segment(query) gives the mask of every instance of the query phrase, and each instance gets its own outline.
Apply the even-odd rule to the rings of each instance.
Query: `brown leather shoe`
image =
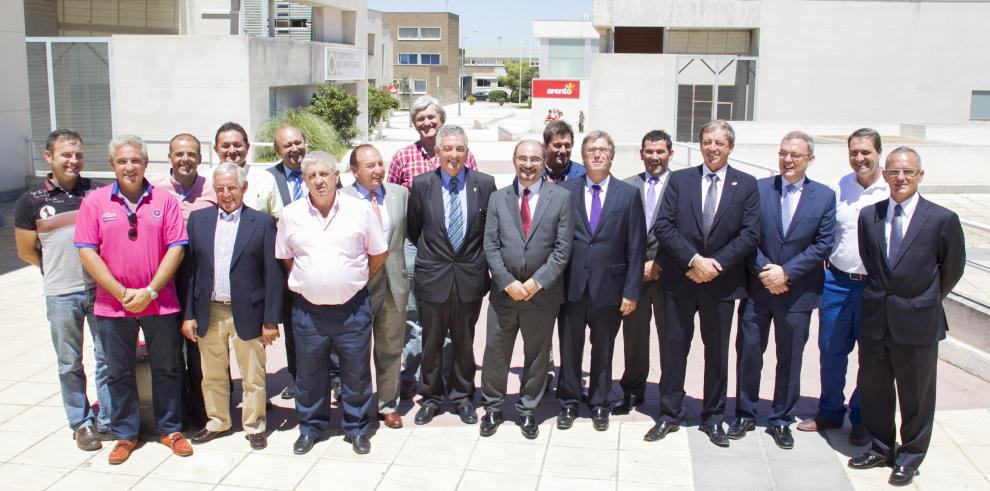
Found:
[[[138,441],[137,439],[129,440],[125,440],[121,439],[116,442],[108,457],[108,461],[110,465],[118,465],[126,461],[129,457],[132,451],[137,447]]]
[[[180,432],[175,432],[170,434],[160,436],[160,443],[170,448],[175,455],[185,457],[193,454],[193,449],[191,445]]]
[[[84,426],[86,427],[81,427],[74,432],[73,437],[76,442],[78,448],[85,451],[97,451],[103,447],[97,432],[93,428],[92,426]]]
[[[261,450],[267,447],[267,438],[264,432],[258,433],[245,435],[246,440],[248,440],[250,445],[252,449],[257,450]]]
[[[841,428],[843,423],[830,420],[817,414],[813,419],[805,420],[797,424],[796,427],[799,431],[812,432],[822,431],[828,429]]]
[[[403,427],[403,422],[401,417],[398,413],[394,412],[388,413],[379,413],[379,419],[383,421],[385,426],[394,429],[398,429]]]

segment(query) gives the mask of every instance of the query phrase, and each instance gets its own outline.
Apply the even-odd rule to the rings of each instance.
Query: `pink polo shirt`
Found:
[[[125,287],[133,289],[144,288],[149,285],[168,249],[184,245],[188,242],[179,202],[164,190],[152,186],[145,180],[146,189],[137,206],[137,239],[131,242],[128,237],[129,225],[128,216],[131,211],[119,193],[117,182],[91,192],[83,201],[78,212],[73,242],[77,248],[95,248],[113,276]],[[179,304],[173,280],[160,290],[157,300],[151,301],[146,309],[139,313],[128,312],[116,298],[98,285],[93,314],[105,317],[135,317],[173,314],[179,311]]]
[[[190,189],[184,189],[180,183],[173,178],[171,168],[167,174],[148,178],[151,184],[157,188],[165,190],[179,201],[184,221],[187,222],[191,212],[217,204],[217,198],[211,181],[202,175],[198,175],[196,180]]]
[[[275,254],[277,259],[293,259],[293,266],[288,279],[289,289],[300,294],[311,303],[317,305],[343,305],[368,283],[368,256],[381,254],[389,250],[379,222],[370,204],[366,201],[337,192],[333,206],[325,219],[309,198],[297,200],[283,208],[276,237]]]

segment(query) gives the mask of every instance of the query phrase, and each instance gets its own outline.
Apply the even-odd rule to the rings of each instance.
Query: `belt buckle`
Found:
[[[865,279],[866,275],[858,273],[847,273],[852,280],[861,282],[865,281]]]

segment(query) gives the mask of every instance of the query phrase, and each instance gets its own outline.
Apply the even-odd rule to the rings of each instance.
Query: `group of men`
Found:
[[[232,344],[243,390],[242,426],[252,449],[266,447],[265,349],[284,332],[291,381],[282,396],[295,399],[300,432],[293,451],[304,455],[327,433],[333,380],[338,378],[343,432],[357,454],[370,452],[371,359],[376,366],[377,412],[386,427],[399,428],[398,401],[414,392],[421,396],[415,424],[428,424],[447,402],[465,424],[476,424],[474,335],[484,296],[490,293],[485,348],[481,372],[481,436],[492,436],[502,423],[510,361],[517,334],[523,338],[524,362],[516,411],[518,426],[526,439],[539,436],[534,413],[551,381],[554,324],[560,346],[557,428],[569,429],[585,401],[595,430],[608,430],[610,413],[625,414],[644,401],[649,368],[651,320],[659,335],[661,371],[659,421],[643,438],[658,441],[683,424],[686,365],[698,314],[704,349],[704,386],[700,430],[721,448],[756,428],[761,373],[772,321],[778,366],[766,429],[781,449],[795,445],[790,429],[800,392],[801,361],[813,310],[819,309],[822,393],[816,417],[799,423],[798,430],[814,431],[843,426],[847,357],[860,342],[859,388],[850,399],[851,442],[871,447],[848,464],[856,469],[892,464],[891,484],[911,483],[931,439],[937,346],[946,329],[941,301],[961,277],[966,252],[957,215],[918,196],[922,158],[907,146],[893,150],[880,168],[881,135],[865,127],[848,137],[851,172],[831,188],[806,177],[814,158],[814,138],[798,130],[783,136],[778,155],[780,175],[759,180],[727,164],[736,139],[731,124],[716,119],[698,132],[704,164],[672,172],[673,141],[665,131],[649,131],[640,144],[644,171],[621,181],[610,174],[616,146],[607,132],[590,131],[579,145],[583,164],[571,160],[574,133],[564,121],[548,124],[542,141],[521,140],[513,151],[513,184],[498,190],[493,177],[478,171],[464,130],[446,122],[440,102],[426,95],[414,103],[409,114],[420,140],[396,152],[388,169],[374,145],[359,145],[349,156],[354,185],[341,187],[338,164],[330,154],[306,151],[305,136],[297,128],[280,127],[273,140],[280,162],[266,170],[247,169],[248,135],[236,122],[220,126],[213,144],[222,161],[209,179],[196,173],[202,156],[197,138],[182,133],[170,141],[171,172],[152,183],[146,178],[147,147],[138,136],[117,136],[108,149],[116,180],[99,189],[83,177],[82,137],[68,129],[51,133],[44,153],[53,170],[40,189],[26,193],[17,206],[17,251],[27,262],[41,266],[67,415],[79,447],[89,451],[116,440],[109,462],[122,463],[136,447],[140,424],[135,377],[135,345],[141,328],[151,368],[154,413],[160,440],[179,456],[193,453],[181,430],[192,427],[191,442],[200,445],[232,431],[228,347]],[[81,363],[83,317],[94,337],[99,414],[88,403]],[[735,419],[724,429],[732,314],[738,315]],[[610,402],[614,345],[621,326],[624,338],[623,400]],[[897,446],[894,426],[895,382],[902,411],[901,444]],[[586,335],[591,343],[590,378],[584,389],[582,360]]]

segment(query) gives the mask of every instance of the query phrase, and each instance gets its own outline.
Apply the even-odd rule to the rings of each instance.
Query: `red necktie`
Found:
[[[523,229],[524,237],[528,236],[531,223],[531,215],[528,200],[531,191],[528,188],[523,190],[523,195],[520,210],[521,220]]]

